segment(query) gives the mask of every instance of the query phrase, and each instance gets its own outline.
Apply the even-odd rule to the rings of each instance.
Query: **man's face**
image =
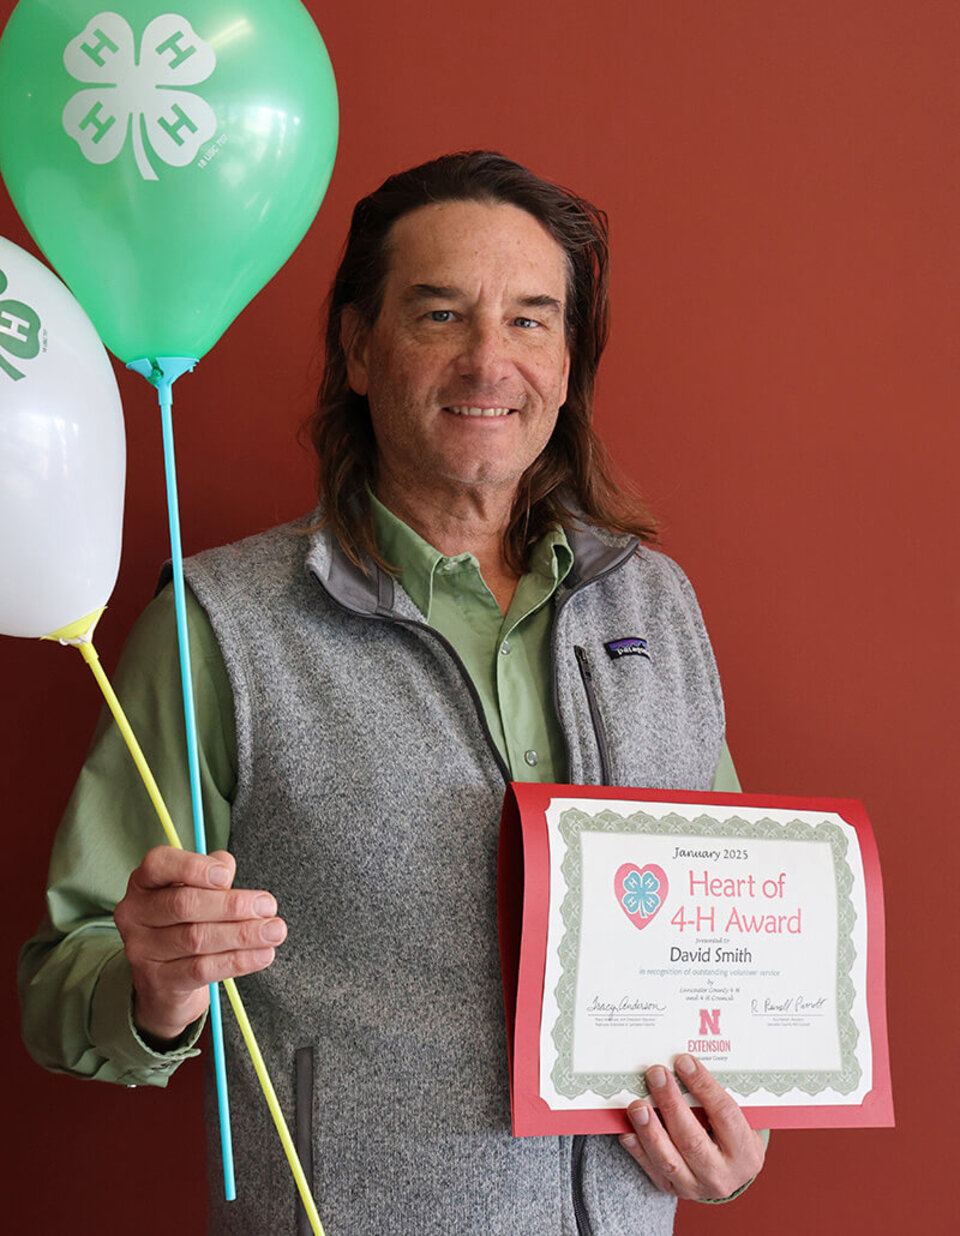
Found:
[[[512,494],[522,474],[548,443],[566,392],[570,357],[565,338],[566,265],[563,250],[534,217],[513,205],[449,202],[422,207],[396,221],[390,236],[390,262],[380,314],[371,329],[357,329],[356,315],[344,317],[350,388],[368,398],[383,480],[415,494],[481,485],[506,486]]]

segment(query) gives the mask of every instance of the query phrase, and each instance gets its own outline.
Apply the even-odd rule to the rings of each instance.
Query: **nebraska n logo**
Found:
[[[0,301],[0,369],[15,381],[22,379],[25,374],[7,359],[2,352],[6,351],[20,360],[30,360],[36,357],[40,350],[40,337],[41,321],[34,309],[19,300],[5,299]],[[4,272],[0,269],[0,296],[6,290],[8,281]]]
[[[719,1024],[720,1010],[716,1009],[709,1010],[701,1008],[699,1011],[700,1020],[699,1031],[699,1037],[705,1037],[710,1035],[719,1036],[720,1032]]]
[[[203,144],[215,135],[217,122],[214,110],[203,98],[181,87],[196,85],[210,77],[217,64],[214,49],[196,35],[189,21],[175,14],[160,15],[148,24],[141,40],[139,58],[135,55],[133,32],[124,18],[115,12],[104,12],[91,19],[83,33],[70,42],[64,51],[64,65],[74,79],[97,86],[77,92],[65,106],[61,120],[68,135],[77,141],[85,158],[93,164],[109,164],[121,153],[130,130],[138,170],[145,181],[159,179],[147,153],[148,146],[156,158],[173,167],[183,167],[193,162]]]

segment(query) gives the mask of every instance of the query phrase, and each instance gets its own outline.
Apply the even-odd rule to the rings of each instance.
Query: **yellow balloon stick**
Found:
[[[157,784],[119,701],[103,669],[92,641],[93,631],[103,611],[101,609],[79,621],[43,637],[76,647],[93,673],[130,752],[157,813],[169,844],[178,850],[183,847]],[[298,1192],[315,1236],[325,1236],[309,1186],[248,1017],[234,980],[229,977],[222,982],[234,1013],[295,1181]]]
[[[103,694],[130,752],[158,815],[169,845],[178,849],[184,849],[158,786],[115,693],[103,669],[92,641],[75,644],[92,672]]]

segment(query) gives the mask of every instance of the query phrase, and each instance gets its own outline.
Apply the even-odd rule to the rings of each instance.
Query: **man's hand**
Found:
[[[157,847],[149,852],[140,866],[132,873],[125,896],[113,914],[131,967],[135,992],[134,1018],[137,1025],[149,1038],[169,1043],[204,1012],[209,1003],[208,984],[265,969],[274,959],[275,947],[286,938],[287,926],[278,916],[275,899],[267,892],[230,889],[237,868],[233,856],[223,850],[205,856],[168,847]]]
[[[622,1135],[619,1140],[659,1189],[685,1199],[725,1199],[758,1174],[764,1162],[764,1146],[759,1134],[750,1128],[737,1103],[691,1055],[680,1055],[675,1064],[675,1070],[691,1094],[699,1101],[710,1126],[706,1130],[685,1102],[673,1076],[659,1064],[645,1073],[651,1102],[635,1101],[626,1111],[635,1132]]]

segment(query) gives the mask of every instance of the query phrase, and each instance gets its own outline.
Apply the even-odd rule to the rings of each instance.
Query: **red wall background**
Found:
[[[238,538],[311,506],[311,462],[294,440],[316,378],[318,314],[355,199],[392,171],[453,148],[495,146],[606,207],[613,238],[613,335],[599,390],[599,426],[625,472],[638,481],[664,523],[666,547],[692,575],[708,620],[727,690],[730,744],[747,790],[862,797],[878,836],[887,894],[890,1030],[897,1129],[776,1133],[764,1176],[734,1208],[681,1207],[680,1233],[952,1230],[956,1136],[952,1107],[957,1039],[956,924],[957,621],[960,616],[957,493],[958,137],[960,133],[960,10],[954,0],[614,0],[429,4],[366,0],[342,6],[307,0],[329,47],[342,94],[342,146],[325,206],[295,256],[177,391],[178,457],[186,550]],[[45,1075],[19,1043],[14,978],[16,951],[39,917],[48,847],[98,711],[98,695],[79,657],[50,645],[0,639],[6,921],[1,952],[7,1230],[52,1233],[203,1233],[201,1067],[187,1065],[164,1094],[112,1088]],[[130,451],[122,572],[97,642],[108,671],[168,552],[155,396],[140,378],[120,373]],[[33,249],[6,198],[0,201],[0,234]]]

